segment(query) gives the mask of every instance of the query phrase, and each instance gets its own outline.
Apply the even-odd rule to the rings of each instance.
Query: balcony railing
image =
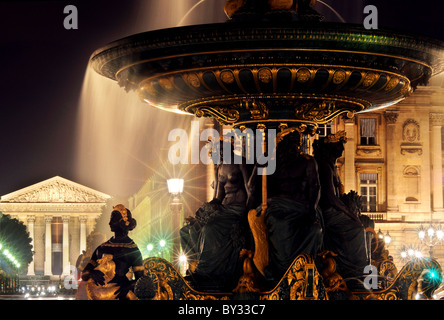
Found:
[[[387,220],[387,213],[385,212],[364,212],[361,214],[364,214],[371,218],[373,221],[378,222],[382,222]]]

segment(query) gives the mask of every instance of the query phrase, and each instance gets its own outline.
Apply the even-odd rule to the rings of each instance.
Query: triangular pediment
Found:
[[[3,196],[0,198],[0,202],[17,203],[87,203],[94,203],[105,202],[111,197],[108,195],[69,180],[56,175],[55,177],[51,178]]]

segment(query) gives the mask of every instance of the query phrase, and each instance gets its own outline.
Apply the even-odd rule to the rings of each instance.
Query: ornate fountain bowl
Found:
[[[444,71],[443,54],[444,45],[439,42],[411,35],[379,30],[367,30],[360,26],[347,24],[276,21],[252,21],[248,22],[232,22],[165,29],[138,34],[116,41],[94,52],[90,61],[93,68],[100,74],[116,81],[127,90],[136,90],[143,101],[157,108],[174,112],[193,114],[199,117],[214,117],[221,123],[241,127],[275,127],[283,125],[327,123],[342,113],[351,118],[357,112],[363,112],[392,105],[409,96],[417,85],[425,85],[431,76]]]

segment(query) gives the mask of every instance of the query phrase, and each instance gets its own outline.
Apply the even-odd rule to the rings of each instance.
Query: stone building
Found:
[[[27,276],[48,276],[52,278],[69,274],[82,251],[87,249],[87,236],[93,231],[97,218],[102,214],[102,210],[110,196],[61,177],[57,176],[0,197],[0,212],[24,222],[32,239],[34,258],[28,267]]]
[[[421,251],[424,256],[429,256],[429,248],[420,242],[417,232],[421,225],[428,226],[432,220],[433,223],[444,222],[443,193],[443,177],[444,75],[433,79],[428,87],[419,87],[410,97],[399,103],[387,108],[359,114],[352,119],[345,120],[341,116],[329,124],[321,127],[321,133],[332,131],[345,130],[348,138],[343,156],[337,164],[346,191],[355,190],[362,196],[362,212],[375,220],[377,233],[380,229],[383,234],[389,233],[392,239],[388,249],[398,267],[405,263],[401,257],[401,253],[407,246]],[[432,255],[444,264],[444,245],[435,245]]]

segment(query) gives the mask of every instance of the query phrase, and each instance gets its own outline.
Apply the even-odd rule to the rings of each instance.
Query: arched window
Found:
[[[403,174],[404,180],[405,178],[406,196],[405,201],[408,202],[418,202],[420,197],[419,196],[419,181],[420,175],[419,168],[414,166],[408,166],[404,168]]]

